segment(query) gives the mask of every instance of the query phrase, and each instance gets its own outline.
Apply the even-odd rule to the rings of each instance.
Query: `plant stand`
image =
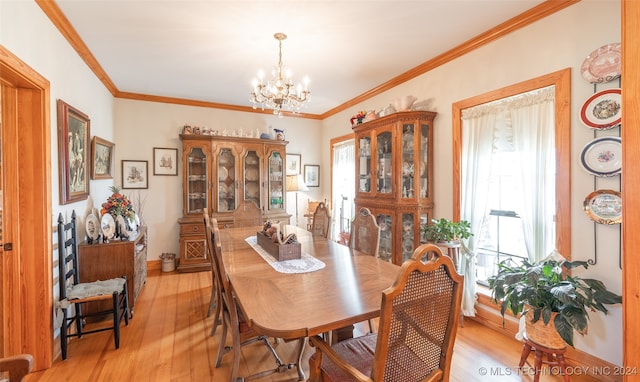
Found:
[[[559,349],[553,349],[540,345],[529,340],[525,332],[524,337],[524,345],[519,364],[519,368],[523,367],[525,363],[530,367],[532,366],[528,361],[528,357],[532,350],[535,354],[534,363],[534,382],[538,382],[540,378],[540,374],[543,364],[551,366],[559,366],[560,369],[565,382],[569,382],[570,380],[564,355],[566,351],[566,347]],[[543,360],[545,355],[547,356],[547,361]]]

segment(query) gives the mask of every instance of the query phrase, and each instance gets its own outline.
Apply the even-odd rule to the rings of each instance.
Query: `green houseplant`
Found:
[[[614,304],[621,303],[622,297],[607,290],[604,284],[600,280],[582,278],[569,275],[566,271],[579,267],[589,267],[586,261],[561,261],[549,257],[538,263],[532,264],[525,260],[521,265],[512,265],[509,260],[503,262],[498,265],[498,273],[489,279],[489,286],[492,291],[492,300],[501,305],[501,313],[504,318],[507,308],[516,316],[520,313],[526,314],[531,309],[533,314],[527,315],[528,324],[535,325],[541,318],[544,325],[548,325],[552,318],[555,329],[565,343],[573,346],[573,330],[583,335],[587,333],[589,311],[600,311],[607,314],[606,304]]]
[[[463,220],[459,222],[454,222],[444,218],[439,219],[432,219],[432,223],[423,227],[423,233],[426,240],[430,242],[439,243],[449,243],[461,239],[465,239],[472,236],[470,224],[467,220]]]

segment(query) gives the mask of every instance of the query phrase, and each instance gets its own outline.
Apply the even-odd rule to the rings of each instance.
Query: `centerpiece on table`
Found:
[[[297,259],[301,259],[301,243],[297,242],[297,237],[295,233],[289,235],[285,238],[283,234],[280,230],[280,224],[273,224],[268,221],[264,225],[262,231],[257,232],[257,243],[269,254],[279,261]]]
[[[100,214],[103,215],[107,213],[111,215],[116,223],[116,237],[124,238],[128,238],[133,230],[132,227],[135,221],[135,213],[132,203],[126,195],[120,193],[120,188],[116,186],[108,187],[112,193],[112,195],[108,197],[106,202],[102,204]]]

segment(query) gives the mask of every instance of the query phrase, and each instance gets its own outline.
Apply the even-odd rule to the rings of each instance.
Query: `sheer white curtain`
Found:
[[[341,215],[340,212],[341,207],[344,207],[343,216],[346,222],[350,222],[353,216],[353,202],[355,195],[355,141],[351,139],[346,141],[338,143],[333,146],[332,188],[332,225],[330,235],[334,240],[338,240],[341,227],[340,222]],[[348,229],[345,224],[344,229]],[[345,196],[346,200],[342,201]]]

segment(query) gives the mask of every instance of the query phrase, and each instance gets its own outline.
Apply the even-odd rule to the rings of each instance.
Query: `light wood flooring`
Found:
[[[117,381],[228,381],[231,353],[224,356],[221,368],[214,368],[213,363],[219,345],[220,327],[214,337],[208,336],[214,319],[205,317],[211,291],[211,275],[207,272],[181,274],[151,271],[135,308],[135,314],[128,327],[122,327],[120,350],[114,350],[112,331],[88,335],[70,342],[67,361],[57,360],[50,369],[30,374],[24,381],[80,382]],[[464,326],[458,330],[451,373],[451,381],[467,382],[480,381],[533,381],[533,376],[519,374],[517,367],[522,347],[518,341],[504,336],[467,318]],[[243,359],[240,365],[240,375],[246,375],[272,366],[272,360],[261,345],[253,344],[243,348]],[[281,343],[276,348],[284,361],[292,362],[295,358],[295,343]],[[294,369],[284,373],[265,377],[259,381],[297,381],[297,375]],[[308,378],[308,358],[313,350],[306,348],[303,365]],[[575,375],[570,378],[574,382],[597,380],[589,377]],[[545,375],[539,381],[562,381],[562,377]]]

